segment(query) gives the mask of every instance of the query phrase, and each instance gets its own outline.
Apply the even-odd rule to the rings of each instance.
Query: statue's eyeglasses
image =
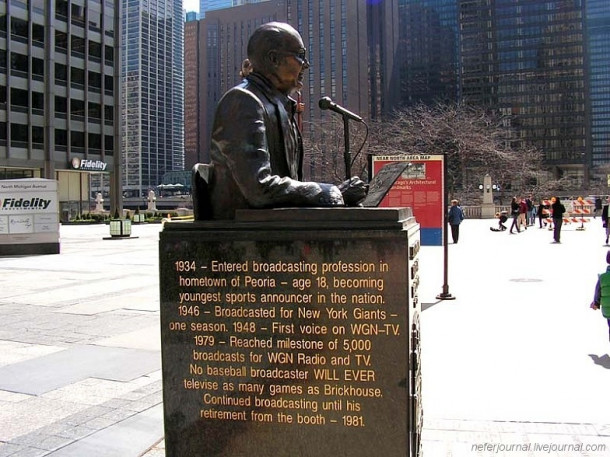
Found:
[[[294,57],[298,60],[301,65],[304,65],[305,63],[309,64],[308,59],[307,61],[306,55],[307,49],[303,48],[296,52],[288,52],[290,51],[281,52],[282,54],[289,55]]]

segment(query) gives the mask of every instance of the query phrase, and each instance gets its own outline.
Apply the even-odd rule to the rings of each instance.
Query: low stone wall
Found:
[[[482,206],[462,206],[466,219],[482,219]],[[502,211],[506,211],[510,218],[511,209],[509,205],[496,205],[495,208],[494,214]],[[592,205],[585,205],[584,208],[588,209],[589,213],[578,215],[578,217],[584,217],[586,218],[594,216],[594,209]],[[567,212],[571,215],[573,215],[573,208],[571,202],[566,202],[565,204]]]

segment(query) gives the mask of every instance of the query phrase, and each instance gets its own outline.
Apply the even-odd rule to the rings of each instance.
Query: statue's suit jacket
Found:
[[[302,182],[303,148],[301,136],[294,118],[296,102],[273,88],[265,78],[253,72],[239,85],[225,93],[218,104],[213,125],[210,154],[213,167],[213,172],[209,186],[213,219],[234,219],[235,209],[295,206],[334,206],[342,203],[335,187],[329,184]]]

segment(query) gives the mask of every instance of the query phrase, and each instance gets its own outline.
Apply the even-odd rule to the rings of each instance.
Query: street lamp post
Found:
[[[442,292],[436,296],[437,299],[442,300],[454,300],[456,297],[449,292],[448,275],[448,203],[449,199],[446,179],[447,179],[447,156],[444,154],[443,161],[443,207],[444,215],[443,220],[444,224],[442,232],[443,232],[443,253],[444,257],[443,268],[443,281]]]

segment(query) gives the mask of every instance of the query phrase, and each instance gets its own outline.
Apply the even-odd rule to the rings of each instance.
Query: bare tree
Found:
[[[344,155],[345,147],[343,123],[340,117],[329,115],[322,121],[305,125],[303,138],[306,153],[304,161],[304,171],[307,178],[325,182],[342,182],[345,178],[345,166]],[[367,173],[366,155],[363,153],[368,134],[365,124],[351,122],[349,126],[350,130],[351,174],[365,178]]]
[[[395,112],[391,119],[385,120],[372,128],[368,152],[374,154],[444,154],[447,159],[448,170],[447,183],[449,193],[453,195],[458,189],[462,192],[476,189],[487,172],[503,188],[510,186],[519,192],[525,192],[534,188],[541,174],[542,164],[542,153],[533,147],[524,146],[504,118],[496,114],[484,111],[480,108],[462,104],[456,105],[438,104],[434,106],[418,105]]]

